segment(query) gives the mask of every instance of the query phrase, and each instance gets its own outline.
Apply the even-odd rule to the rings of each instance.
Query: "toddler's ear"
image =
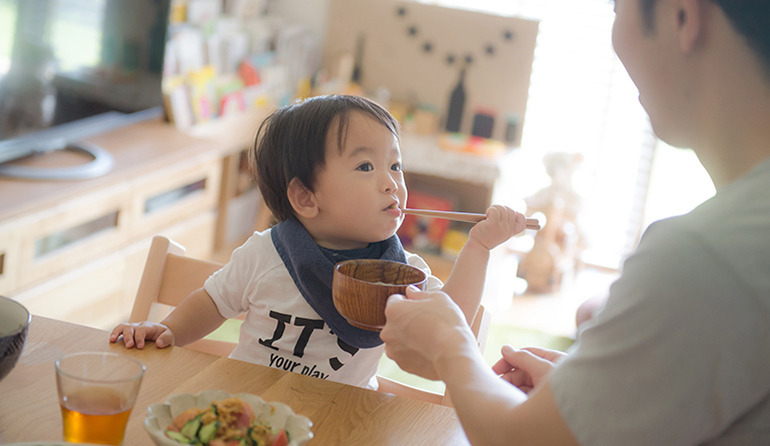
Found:
[[[287,192],[288,198],[294,210],[298,216],[306,218],[312,218],[318,213],[318,209],[313,192],[304,185],[301,180],[295,177],[290,182]]]

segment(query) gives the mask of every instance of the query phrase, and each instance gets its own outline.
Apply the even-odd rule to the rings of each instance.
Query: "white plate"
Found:
[[[257,419],[263,420],[270,424],[273,430],[285,429],[290,439],[289,446],[300,446],[305,444],[314,437],[311,428],[313,423],[307,417],[295,414],[288,405],[278,402],[266,402],[257,395],[243,393],[231,394],[218,390],[207,390],[196,395],[190,394],[178,394],[170,396],[166,403],[152,405],[148,407],[144,422],[144,426],[157,446],[177,446],[181,444],[167,437],[165,431],[177,415],[191,408],[207,409],[212,402],[232,397],[237,397],[248,403]]]

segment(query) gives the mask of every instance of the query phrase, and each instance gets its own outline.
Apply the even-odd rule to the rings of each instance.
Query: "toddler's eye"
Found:
[[[367,162],[362,164],[357,167],[357,171],[358,170],[366,172],[369,172],[373,170],[373,168],[372,164]]]
[[[400,162],[396,163],[395,163],[391,166],[391,170],[398,172],[401,172],[402,170],[402,166]]]

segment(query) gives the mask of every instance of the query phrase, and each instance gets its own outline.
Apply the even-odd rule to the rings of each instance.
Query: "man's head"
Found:
[[[718,188],[743,174],[767,153],[767,118],[770,114],[770,38],[770,0],[615,0],[615,19],[612,38],[615,50],[639,92],[639,100],[646,111],[655,134],[670,146],[692,148]]]
[[[384,108],[365,98],[354,96],[339,96],[335,95],[311,98],[280,109],[269,116],[260,126],[253,149],[250,153],[252,172],[265,202],[277,221],[282,221],[294,216],[294,210],[287,196],[287,190],[292,179],[296,178],[308,189],[313,190],[319,170],[324,166],[326,159],[326,148],[331,126],[337,126],[333,133],[337,138],[337,146],[342,149],[351,113],[358,112],[366,115],[386,128],[394,135],[398,135],[399,129],[398,122]]]
[[[743,36],[759,58],[770,77],[770,1],[766,0],[707,0],[719,6],[724,12],[737,32]],[[665,0],[641,0],[642,15],[646,29],[651,33],[655,28],[655,8],[657,3]]]

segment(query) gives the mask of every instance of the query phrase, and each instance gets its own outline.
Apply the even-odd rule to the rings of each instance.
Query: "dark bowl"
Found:
[[[31,315],[25,307],[16,301],[6,297],[0,296],[0,380],[7,376],[14,367],[22,351],[27,336],[29,325],[31,321]]]

